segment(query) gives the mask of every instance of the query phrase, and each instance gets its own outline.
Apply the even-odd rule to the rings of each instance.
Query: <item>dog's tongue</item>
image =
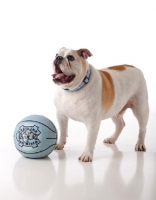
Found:
[[[65,75],[63,73],[59,73],[57,74],[52,74],[53,79],[60,79],[64,77]]]
[[[62,73],[58,73],[52,74],[53,80],[55,82],[67,83],[71,82],[74,78],[76,76],[72,75],[70,76],[65,75],[62,71]]]

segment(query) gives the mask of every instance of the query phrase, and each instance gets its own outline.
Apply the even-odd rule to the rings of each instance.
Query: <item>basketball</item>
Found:
[[[16,148],[24,157],[31,158],[42,158],[47,156],[54,150],[57,143],[57,130],[55,126],[52,121],[51,121],[46,117],[39,115],[30,115],[21,120],[16,126],[14,132],[14,143]]]

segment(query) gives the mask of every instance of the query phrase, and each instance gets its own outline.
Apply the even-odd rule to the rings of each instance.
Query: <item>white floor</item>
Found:
[[[15,148],[0,148],[0,158],[1,162],[0,167],[0,200],[71,200],[78,200],[82,199],[87,200],[104,200],[156,200],[156,136],[155,132],[156,128],[156,122],[155,124],[156,115],[151,115],[148,124],[146,142],[147,152],[135,152],[134,147],[137,137],[137,132],[138,126],[130,111],[128,111],[125,116],[126,126],[122,134],[116,143],[116,145],[106,145],[102,143],[103,139],[109,135],[110,135],[113,130],[113,123],[109,120],[102,122],[94,154],[94,158],[92,163],[82,163],[78,161],[78,157],[82,152],[85,145],[86,134],[83,124],[74,121],[70,121],[68,142],[64,149],[60,151],[53,151],[46,159],[30,159],[22,157]]]

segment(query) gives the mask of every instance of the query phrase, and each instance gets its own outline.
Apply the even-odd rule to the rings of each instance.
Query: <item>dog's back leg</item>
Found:
[[[121,113],[116,116],[114,116],[111,118],[114,123],[116,126],[116,128],[114,134],[110,136],[111,137],[105,139],[103,142],[106,143],[111,144],[115,143],[115,142],[119,136],[123,129],[125,125],[124,118],[123,120],[123,115],[125,111],[124,109],[123,112],[119,112]]]
[[[139,127],[139,133],[137,142],[135,148],[136,151],[146,151],[146,148],[144,143],[146,132],[146,128],[148,120],[149,114],[149,110],[147,96],[145,97],[147,98],[140,98],[136,97],[136,101],[132,107],[133,114],[134,114],[138,121]]]

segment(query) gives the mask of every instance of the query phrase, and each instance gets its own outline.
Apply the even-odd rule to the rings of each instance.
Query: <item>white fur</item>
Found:
[[[74,72],[78,75],[76,77],[70,84],[59,84],[57,90],[54,101],[57,111],[57,117],[60,129],[60,138],[58,143],[55,149],[62,149],[66,143],[68,132],[68,118],[78,121],[83,122],[87,128],[88,134],[87,139],[86,146],[82,154],[78,159],[85,162],[92,162],[93,152],[94,148],[101,121],[111,117],[116,126],[116,129],[114,134],[108,138],[103,141],[109,143],[114,143],[117,139],[125,125],[123,118],[123,115],[126,109],[131,105],[132,110],[138,121],[139,125],[139,131],[138,140],[136,144],[135,150],[145,151],[146,149],[144,143],[144,141],[149,112],[148,103],[148,98],[145,80],[142,73],[139,69],[132,67],[128,67],[123,71],[111,70],[107,68],[102,70],[107,71],[111,76],[113,80],[115,91],[115,97],[111,107],[107,112],[102,106],[102,80],[99,72],[83,58],[85,61],[86,71],[89,66],[91,70],[91,75],[89,83],[79,90],[75,92],[67,92],[61,88],[68,88],[73,89],[82,82],[84,75],[82,75],[82,65],[79,59],[80,56],[77,57],[75,50],[64,49],[59,51],[59,55],[64,57],[67,53],[74,56],[76,60],[72,63],[72,69],[68,70],[64,68],[66,68],[66,64],[65,60],[62,64],[64,72],[67,74]]]

